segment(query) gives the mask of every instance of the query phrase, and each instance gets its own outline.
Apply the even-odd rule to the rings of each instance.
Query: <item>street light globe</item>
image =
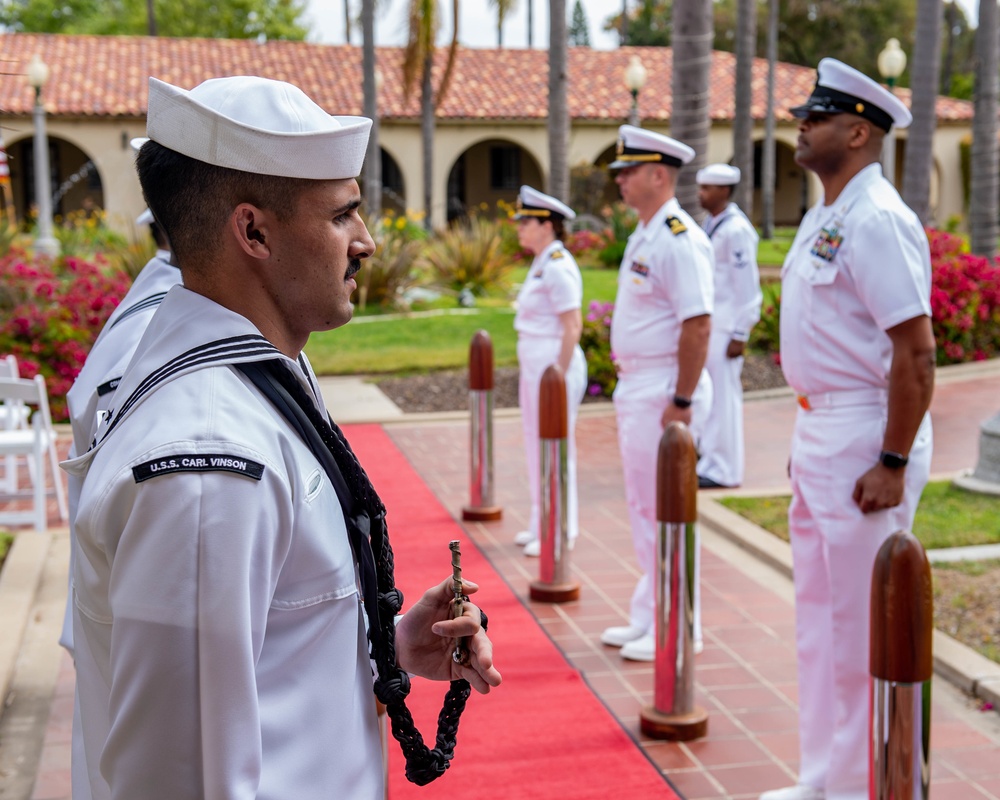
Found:
[[[898,39],[890,38],[887,42],[885,47],[879,54],[877,58],[877,64],[880,74],[892,86],[905,70],[907,60],[906,55],[900,46]]]
[[[36,53],[32,57],[28,64],[26,74],[29,85],[33,87],[36,91],[41,90],[50,77],[50,69],[46,63],[42,60],[40,55]]]
[[[627,88],[634,94],[640,91],[643,87],[646,81],[647,75],[647,71],[638,56],[632,55],[624,73],[624,81]]]

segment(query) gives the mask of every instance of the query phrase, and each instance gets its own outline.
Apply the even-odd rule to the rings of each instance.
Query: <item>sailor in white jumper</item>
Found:
[[[738,487],[743,482],[744,468],[743,396],[741,377],[746,345],[751,329],[759,321],[762,298],[757,261],[758,235],[751,222],[730,198],[740,179],[740,169],[726,164],[712,164],[698,171],[699,201],[708,214],[702,224],[712,243],[715,255],[715,300],[712,318],[712,329],[706,365],[713,386],[713,404],[700,441],[697,469],[700,488]]]

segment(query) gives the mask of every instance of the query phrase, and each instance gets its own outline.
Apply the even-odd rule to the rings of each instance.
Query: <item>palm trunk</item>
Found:
[[[381,152],[379,140],[380,126],[376,77],[376,58],[374,40],[374,10],[375,0],[363,0],[362,7],[363,51],[363,114],[373,120],[364,167],[364,188],[365,200],[369,215],[374,223],[381,217],[382,206],[381,202],[382,188],[381,163]]]
[[[351,44],[351,23],[350,0],[344,0],[345,40],[347,44]]]
[[[567,29],[565,0],[550,0],[549,85],[549,112],[548,129],[550,164],[548,188],[549,194],[565,202],[569,200],[569,174],[568,163],[569,119],[567,93]]]
[[[423,207],[425,216],[424,225],[426,230],[432,230],[433,170],[433,146],[435,122],[434,102],[432,83],[433,52],[426,52],[424,59],[421,81],[421,133],[423,164]]]
[[[527,45],[528,49],[531,49],[533,45],[533,0],[526,0],[527,10]]]
[[[709,78],[711,65],[713,32],[712,0],[675,0],[673,10],[673,59],[672,80],[673,110],[671,122],[671,135],[695,149],[695,156],[692,162],[679,173],[676,191],[677,198],[686,211],[699,219],[704,214],[697,200],[696,171],[705,165],[710,127],[709,112]]]
[[[752,105],[752,73],[756,47],[757,9],[756,0],[739,0],[737,22],[735,92],[735,112],[733,129],[734,157],[735,166],[741,170],[741,179],[733,198],[737,204],[747,215],[752,217],[754,178],[754,153]]]
[[[975,36],[976,59],[973,135],[971,158],[974,167],[971,177],[970,218],[971,252],[991,258],[996,250],[998,202],[998,145],[997,141],[998,81],[998,44],[997,3],[993,0],[979,3],[979,24]]]
[[[147,27],[148,35],[152,37],[157,36],[157,26],[155,13],[154,0],[146,0],[147,18]]]
[[[776,161],[775,126],[774,106],[775,102],[775,74],[776,70],[779,10],[779,0],[769,0],[768,9],[767,53],[768,70],[767,81],[767,111],[762,159],[761,191],[762,195],[762,238],[767,239],[773,238],[774,230],[774,216]]]
[[[940,60],[941,20],[941,6],[939,0],[919,0],[917,16],[917,26],[912,73],[911,111],[914,119],[909,130],[904,161],[903,198],[926,226],[931,220],[930,196],[930,178],[933,165],[933,138],[936,125],[936,101]]]

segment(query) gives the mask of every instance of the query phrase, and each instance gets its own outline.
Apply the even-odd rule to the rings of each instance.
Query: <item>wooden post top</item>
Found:
[[[492,390],[494,386],[493,351],[491,338],[486,330],[478,330],[472,337],[470,345],[469,368],[469,390]]]
[[[877,553],[873,569],[871,595],[870,654],[870,674],[878,679],[910,683],[916,683],[931,679],[933,672],[933,592],[930,566],[923,547],[913,535],[905,531],[897,531],[886,540]]]
[[[659,522],[676,523],[688,523],[697,521],[696,497],[698,488],[696,470],[697,458],[693,439],[687,426],[680,422],[675,421],[668,424],[660,439],[657,462],[657,518]]]
[[[540,381],[539,414],[539,438],[544,439],[565,439],[568,435],[568,417],[565,380],[561,368],[555,363],[546,368]]]

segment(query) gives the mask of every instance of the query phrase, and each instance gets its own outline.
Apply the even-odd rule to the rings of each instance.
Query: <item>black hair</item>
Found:
[[[563,217],[554,215],[547,220],[551,222],[554,234],[556,239],[563,241],[566,233],[565,222]]]
[[[178,262],[183,265],[196,252],[202,257],[213,253],[219,246],[221,231],[232,209],[244,202],[273,211],[282,222],[294,213],[301,190],[315,182],[305,179],[280,177],[246,172],[217,166],[191,158],[150,140],[141,147],[136,160],[136,167],[145,200],[167,237]]]

